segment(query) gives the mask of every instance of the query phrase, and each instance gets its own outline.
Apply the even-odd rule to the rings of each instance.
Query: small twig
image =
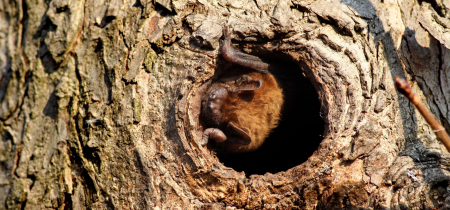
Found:
[[[437,137],[445,146],[448,152],[449,150],[450,152],[450,138],[445,129],[433,116],[420,102],[419,97],[414,93],[412,91],[411,87],[406,80],[402,79],[398,77],[395,77],[395,81],[396,87],[397,87],[399,92],[406,96],[410,101],[419,111],[433,130]]]

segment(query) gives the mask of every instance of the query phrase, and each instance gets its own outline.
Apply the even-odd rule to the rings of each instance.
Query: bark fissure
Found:
[[[176,208],[197,209],[207,208],[252,209],[322,209],[361,208],[368,209],[427,208],[436,209],[448,205],[449,157],[424,120],[395,90],[392,78],[399,75],[415,81],[412,88],[428,108],[444,122],[448,122],[446,73],[449,62],[446,56],[450,43],[445,35],[446,23],[444,15],[447,5],[431,5],[427,2],[333,1],[246,1],[211,2],[160,1],[156,2],[88,1],[62,1],[44,2],[3,2],[0,14],[0,78],[0,132],[3,136],[0,146],[0,175],[0,205],[13,209],[67,208],[80,209],[97,209],[114,208],[137,209],[153,208],[166,209]],[[324,127],[324,131],[313,138],[302,131],[303,125],[289,125],[300,129],[267,140],[270,152],[280,145],[291,145],[290,158],[294,164],[284,168],[251,174],[230,167],[214,147],[200,145],[202,133],[206,128],[200,116],[201,99],[208,86],[233,66],[226,62],[219,51],[222,38],[222,28],[233,28],[233,43],[246,53],[281,63],[289,63],[297,67],[285,71],[304,75],[316,88],[300,86],[318,94],[296,93],[286,97],[294,101],[292,106],[311,115],[304,117],[296,116],[291,122],[303,121],[316,127]],[[249,155],[244,158],[254,165],[271,165],[267,162],[276,158]],[[314,151],[299,162],[302,151],[310,142]],[[291,160],[278,159],[275,168],[283,166]],[[323,119],[324,124],[315,124],[309,116]],[[310,109],[305,105],[313,105],[312,98],[318,98],[316,108]],[[306,80],[294,80],[293,84],[298,85]],[[279,78],[293,78],[291,73]]]

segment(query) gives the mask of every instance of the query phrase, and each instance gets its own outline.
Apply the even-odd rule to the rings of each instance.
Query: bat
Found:
[[[247,152],[255,150],[262,145],[272,130],[277,126],[279,122],[284,101],[283,96],[283,92],[276,78],[269,71],[270,65],[262,60],[258,57],[241,52],[232,45],[230,31],[227,27],[224,31],[224,41],[221,50],[222,55],[228,62],[236,64],[242,67],[232,69],[227,72],[209,87],[202,99],[202,105],[201,116],[204,120],[207,126],[203,133],[201,145],[206,145],[210,139],[214,140],[217,144],[223,144],[229,152]]]

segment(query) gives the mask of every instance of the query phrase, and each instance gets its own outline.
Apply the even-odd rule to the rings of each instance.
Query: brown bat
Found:
[[[262,145],[264,141],[273,129],[278,125],[284,100],[282,89],[279,87],[277,79],[269,72],[269,65],[257,57],[243,53],[234,48],[231,42],[230,31],[225,28],[224,33],[225,39],[221,51],[221,55],[228,61],[247,68],[237,68],[230,71],[216,82],[211,85],[202,99],[202,110],[201,114],[208,127],[203,134],[202,145],[206,145],[209,139],[213,139],[217,143],[225,144],[225,148],[231,152],[246,152],[255,150]]]

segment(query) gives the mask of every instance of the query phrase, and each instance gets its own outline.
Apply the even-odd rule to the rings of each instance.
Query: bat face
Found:
[[[201,114],[208,127],[205,131],[202,140],[202,144],[206,145],[209,139],[213,140],[224,145],[227,150],[231,152],[244,152],[253,151],[263,144],[265,139],[278,124],[283,103],[283,95],[282,90],[278,85],[277,81],[273,75],[256,72],[252,72],[242,68],[238,68],[231,71],[210,86],[203,98],[202,103],[202,110]]]

